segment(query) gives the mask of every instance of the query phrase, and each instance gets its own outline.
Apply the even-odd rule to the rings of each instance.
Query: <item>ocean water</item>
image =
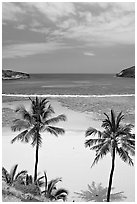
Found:
[[[115,77],[115,74],[32,74],[30,75],[30,79],[12,80],[8,80],[2,81],[2,92],[5,94],[40,94],[68,95],[112,95],[119,94],[117,95],[130,94],[134,94],[135,92],[135,80],[132,78],[119,78]]]

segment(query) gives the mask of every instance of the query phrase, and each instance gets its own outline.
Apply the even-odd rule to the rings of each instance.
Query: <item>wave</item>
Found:
[[[59,94],[55,95],[52,95],[48,94],[44,95],[34,94],[2,94],[2,96],[15,97],[37,97],[35,96],[40,97],[45,97],[58,98],[56,97],[65,98],[69,97],[72,98],[79,98],[77,97],[82,98],[87,98],[94,97],[98,98],[109,97],[132,97],[136,95],[134,94],[120,94],[104,95],[57,95]]]

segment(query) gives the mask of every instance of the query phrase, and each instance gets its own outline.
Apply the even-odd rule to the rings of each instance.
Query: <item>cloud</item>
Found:
[[[135,4],[127,2],[122,3],[116,2],[81,2],[77,3],[63,2],[33,2],[15,3],[11,3],[3,2],[3,23],[10,21],[16,21],[16,28],[20,29],[24,29],[27,27],[28,30],[35,32],[39,32],[45,34],[45,39],[51,40],[55,39],[64,42],[70,40],[85,44],[85,46],[111,46],[119,44],[135,44]]]
[[[90,7],[89,5],[89,10],[87,9],[79,12],[80,17],[82,16],[83,18],[80,22],[76,19],[73,27],[72,20],[67,20],[63,23],[60,23],[60,32],[64,31],[64,38],[76,39],[77,40],[87,42],[91,45],[98,45],[102,46],[106,45],[125,44],[134,44],[135,42],[135,21],[134,4],[130,3],[127,4],[121,3],[112,3],[108,4],[101,3],[101,4],[97,3],[93,3],[91,4],[95,6],[99,5],[102,7],[102,4],[105,5],[103,8],[106,11],[101,11],[97,15],[93,14],[93,10],[89,13]],[[67,29],[63,31],[63,25],[67,25]]]
[[[51,20],[55,22],[59,19],[57,18],[68,16],[74,14],[75,14],[75,8],[73,3],[68,2],[66,3],[62,2],[58,3],[55,3],[51,2],[53,3],[48,2],[42,3],[34,2],[30,4],[32,5],[32,7],[36,8],[36,9]]]
[[[23,24],[21,24],[15,27],[20,30],[24,30],[27,26]]]
[[[87,56],[95,56],[95,54],[90,52],[84,52],[83,54]]]
[[[26,44],[17,44],[5,46],[3,49],[2,57],[5,58],[10,58],[25,57],[31,55],[44,54],[51,53],[57,50],[62,49],[67,49],[72,47],[66,45],[62,43],[54,42],[48,42],[46,43],[34,43],[28,44],[30,43]]]
[[[26,11],[21,8],[21,7],[14,3],[4,2],[2,4],[2,18],[3,22],[6,21],[17,21],[19,20],[18,15],[22,15],[21,14],[25,15]]]

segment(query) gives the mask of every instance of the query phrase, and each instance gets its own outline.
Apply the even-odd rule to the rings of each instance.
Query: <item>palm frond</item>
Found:
[[[111,130],[112,129],[112,125],[110,121],[111,120],[105,119],[104,119],[101,126],[102,127],[106,129],[110,129]]]
[[[122,110],[117,117],[116,122],[116,129],[118,129],[121,121],[124,119],[124,115],[122,115]]]
[[[44,120],[49,118],[51,115],[55,113],[53,108],[50,104],[46,109],[43,114],[43,118]]]
[[[43,130],[46,131],[56,136],[58,136],[60,134],[61,135],[65,133],[65,130],[62,128],[55,127],[51,126],[48,126]]]
[[[37,181],[39,181],[45,177],[43,176],[42,176],[38,178]]]
[[[102,127],[106,128],[104,129],[110,128],[108,129],[113,130],[112,124],[110,119],[108,115],[105,113],[104,114],[107,118],[108,119],[104,119],[102,123]]]
[[[86,137],[92,135],[96,135],[98,131],[94,128],[90,127],[86,130],[85,135]]]
[[[125,149],[121,147],[119,149],[117,146],[116,150],[120,157],[123,161],[128,163],[129,165],[134,166],[133,160],[131,159],[127,151],[123,150]]]
[[[90,150],[94,150],[97,151],[106,143],[104,142],[99,144],[98,144],[91,147],[90,146]]]
[[[67,196],[69,193],[67,192],[69,191],[63,188],[61,188],[57,190],[56,191],[54,195],[56,200],[63,199],[61,200],[66,201],[67,200]]]
[[[2,178],[6,183],[10,183],[11,180],[9,172],[3,167],[2,168]]]
[[[60,194],[64,194],[68,195],[69,192],[67,192],[69,191],[63,188],[61,188],[57,190],[54,195],[56,197],[62,195]]]
[[[27,170],[23,170],[19,172],[18,172],[16,176],[15,175],[15,180],[20,179],[18,178],[23,177],[27,174]]]
[[[13,121],[13,125],[11,127],[12,131],[16,132],[14,131],[20,131],[24,129],[27,129],[31,127],[31,125],[28,121],[20,119],[16,119]]]
[[[96,156],[92,164],[91,168],[96,164],[97,164],[99,160],[103,158],[108,152],[109,154],[109,148],[108,144],[105,144],[105,145],[96,151]]]
[[[127,140],[122,140],[129,145],[133,146],[134,150],[135,148],[135,139],[125,139]]]
[[[38,186],[41,187],[44,185],[44,181],[40,181],[45,177],[43,176],[39,177],[34,183]]]
[[[91,147],[92,145],[96,145],[98,142],[98,144],[102,144],[105,140],[106,139],[89,139],[85,141],[85,147]]]
[[[47,96],[46,98],[41,99],[41,104],[47,105],[45,104],[49,103]]]
[[[56,184],[60,181],[62,181],[62,179],[60,178],[55,178],[57,179],[52,179],[48,184],[48,191],[47,189],[49,195],[50,194],[52,193],[50,192],[54,191],[52,190],[56,188]]]
[[[65,202],[67,199],[67,195],[66,194],[62,194],[58,196],[57,195],[56,200],[60,200],[61,199]]]
[[[19,107],[15,110],[15,112],[19,112],[21,115],[23,119],[24,120],[30,121],[28,122],[31,123],[32,121],[32,117],[30,113],[28,112],[24,106],[21,106]]]
[[[27,142],[25,143],[29,142],[27,141],[25,136],[28,131],[29,130],[26,130],[22,132],[17,135],[16,137],[11,140],[12,145],[15,141],[20,140],[22,142]]]
[[[25,135],[25,141],[28,142],[30,141],[30,138],[31,140],[36,133],[36,126],[35,126],[33,127],[29,130],[28,131]]]
[[[97,154],[99,151],[99,153],[103,155],[103,154],[107,155],[105,154],[108,153],[110,149],[111,144],[111,140],[108,140],[102,144],[103,145],[99,147],[97,151]]]
[[[66,121],[66,116],[64,114],[60,114],[62,115],[59,115],[56,117],[46,120],[44,124],[49,125],[49,124],[53,124],[57,123],[61,121]]]
[[[128,124],[128,125],[121,126],[118,131],[117,134],[118,135],[129,135],[127,134],[131,133],[131,131],[134,126],[132,124]]]
[[[17,164],[13,166],[10,172],[11,181],[13,181],[15,176],[18,165],[19,164]]]
[[[122,143],[122,147],[133,156],[135,156],[135,147],[136,146],[132,145],[126,143]]]
[[[50,102],[46,99],[48,98],[45,98],[40,100],[40,105],[42,112],[41,111],[42,115],[44,113],[46,108],[47,108],[46,105]]]

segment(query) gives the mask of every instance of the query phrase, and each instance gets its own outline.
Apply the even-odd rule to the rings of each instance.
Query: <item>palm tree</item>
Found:
[[[110,195],[112,183],[112,181],[115,165],[115,155],[118,154],[123,161],[128,163],[130,165],[134,165],[134,164],[130,156],[134,156],[135,154],[135,134],[132,134],[131,132],[133,125],[130,124],[122,125],[121,122],[124,117],[124,116],[121,111],[116,118],[114,111],[112,109],[110,118],[105,112],[106,119],[103,120],[102,126],[105,130],[102,132],[95,129],[91,127],[87,129],[85,135],[86,137],[91,135],[93,136],[97,134],[98,134],[98,138],[94,138],[86,140],[85,145],[85,147],[90,147],[91,150],[95,150],[96,151],[96,155],[93,163],[92,166],[94,165],[109,152],[111,153],[112,161],[112,165],[110,174],[109,181],[107,196],[107,202],[111,201],[110,200]]]
[[[76,192],[74,193],[78,195],[78,197],[88,202],[90,201],[95,202],[105,202],[106,200],[107,192],[107,188],[104,188],[100,182],[97,186],[94,181],[93,181],[91,185],[88,184],[88,190],[84,191],[82,189],[80,193]],[[121,201],[126,198],[126,197],[122,195],[124,193],[122,192],[118,192],[116,193],[110,194],[110,200],[113,201]],[[114,190],[114,188],[111,189]]]
[[[3,166],[2,169],[2,178],[7,184],[12,185],[15,183],[13,182],[19,181],[23,181],[23,179],[27,172],[26,170],[23,170],[19,172],[16,174],[17,169],[18,165],[17,163],[16,165],[14,165],[11,169],[9,173]]]
[[[41,99],[37,97],[33,100],[30,97],[31,103],[31,110],[27,111],[23,105],[15,110],[20,113],[22,117],[21,119],[15,119],[13,122],[13,126],[10,128],[14,131],[22,131],[21,133],[17,135],[14,139],[12,139],[11,143],[13,143],[18,140],[28,143],[31,139],[32,141],[31,145],[34,146],[32,147],[36,146],[35,164],[34,173],[34,181],[37,180],[37,175],[38,159],[38,155],[39,149],[42,143],[42,138],[40,132],[44,132],[45,131],[54,135],[57,136],[60,134],[64,134],[65,133],[64,129],[58,127],[52,126],[54,124],[60,121],[66,121],[66,116],[62,114],[55,117],[51,118],[51,115],[55,113],[54,110],[51,105],[48,105],[49,100],[48,102],[47,98]]]
[[[62,188],[57,189],[56,186],[57,183],[63,180],[60,178],[53,179],[48,182],[47,176],[46,172],[44,172],[45,182],[45,190],[41,192],[44,193],[45,197],[52,201],[62,199],[64,201],[66,201],[68,193],[68,191],[66,189]]]

